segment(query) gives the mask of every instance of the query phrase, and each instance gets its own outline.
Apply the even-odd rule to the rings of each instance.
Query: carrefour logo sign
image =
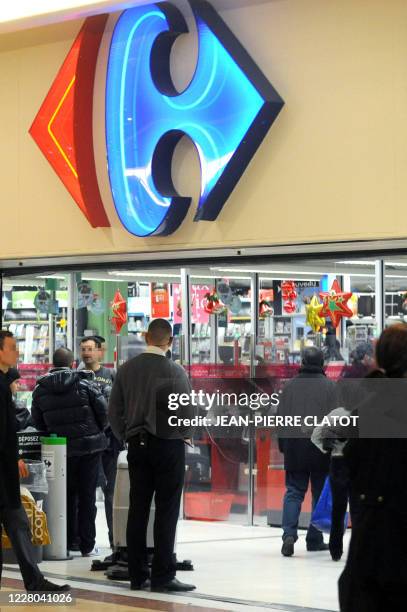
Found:
[[[199,46],[197,65],[191,82],[183,92],[176,91],[170,72],[171,48],[178,36],[188,32],[185,18],[175,6],[166,2],[128,9],[121,14],[113,31],[107,65],[105,109],[106,157],[112,196],[117,213],[124,228],[136,236],[164,235],[174,232],[184,220],[192,199],[178,193],[173,183],[171,170],[174,151],[180,139],[185,136],[193,142],[199,156],[201,172],[201,190],[194,221],[215,220],[283,106],[281,98],[221,18],[207,1],[190,0],[196,22]],[[93,227],[105,227],[110,225],[98,187],[93,142],[93,101],[96,64],[107,17],[103,15],[86,19],[30,129],[30,133],[45,156]]]

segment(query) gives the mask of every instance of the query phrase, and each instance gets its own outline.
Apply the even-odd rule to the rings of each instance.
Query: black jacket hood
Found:
[[[38,379],[38,385],[53,393],[60,394],[68,393],[74,385],[78,384],[80,381],[85,379],[89,380],[93,380],[94,376],[93,372],[86,370],[72,370],[69,368],[53,368],[45,375]]]

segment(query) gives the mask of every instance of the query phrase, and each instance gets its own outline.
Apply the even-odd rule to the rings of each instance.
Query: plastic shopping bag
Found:
[[[329,476],[327,477],[319,499],[312,513],[311,519],[311,523],[315,528],[324,533],[330,533],[331,528],[332,506],[332,495]],[[348,513],[345,514],[344,528],[346,529],[348,525]]]

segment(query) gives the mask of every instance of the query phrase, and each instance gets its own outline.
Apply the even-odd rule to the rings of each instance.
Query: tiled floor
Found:
[[[233,524],[180,521],[177,554],[179,559],[191,559],[195,568],[194,572],[180,572],[178,576],[181,580],[194,583],[198,589],[188,596],[170,596],[145,592],[135,593],[128,590],[128,584],[107,580],[102,572],[89,572],[90,560],[77,557],[70,561],[52,562],[43,562],[40,567],[45,574],[63,579],[68,578],[71,584],[79,588],[125,596],[132,606],[138,605],[142,608],[149,609],[147,602],[161,602],[163,610],[184,608],[183,603],[208,609],[256,611],[266,609],[302,612],[327,611],[337,611],[337,580],[345,562],[333,563],[328,552],[310,553],[305,550],[304,532],[296,545],[294,558],[281,557],[281,530],[262,526],[250,527]],[[107,537],[102,506],[98,503],[97,540],[103,555],[108,554]],[[7,570],[3,575],[16,578],[19,574]],[[180,605],[166,607],[170,601]],[[106,601],[103,606],[107,610],[110,604]]]

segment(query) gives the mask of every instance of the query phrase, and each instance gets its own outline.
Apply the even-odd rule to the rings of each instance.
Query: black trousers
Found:
[[[348,470],[343,457],[332,457],[330,465],[330,481],[332,496],[332,509],[331,526],[329,542],[330,551],[343,552],[343,546],[344,524],[349,496],[349,477]]]
[[[155,492],[154,553],[151,574],[151,585],[156,586],[161,585],[174,578],[176,573],[172,559],[175,541],[175,537],[185,473],[185,449],[183,440],[165,440],[146,434],[144,446],[139,436],[130,439],[128,447],[128,465],[130,481],[130,499],[127,529],[127,541],[129,574],[131,582],[140,583],[149,577],[147,560],[146,536],[152,498]]]
[[[102,453],[102,464],[105,480],[102,488],[104,495],[104,500],[106,520],[108,528],[110,546],[113,547],[113,500],[115,484],[116,480],[117,464],[119,452],[115,450],[108,449]]]
[[[35,551],[31,539],[31,532],[27,516],[22,504],[19,508],[15,508],[0,507],[0,521],[4,528],[10,540],[20,568],[24,584],[26,590],[35,590],[40,586],[43,579],[43,574],[39,571],[35,556]],[[0,527],[0,581],[1,579],[2,562],[1,545],[1,525]]]
[[[100,452],[75,457],[67,457],[67,532],[68,550],[75,539],[77,527],[80,540],[81,553],[88,553],[94,548],[96,539],[96,529],[95,522],[97,510],[96,505],[96,492],[98,475],[100,460]]]

